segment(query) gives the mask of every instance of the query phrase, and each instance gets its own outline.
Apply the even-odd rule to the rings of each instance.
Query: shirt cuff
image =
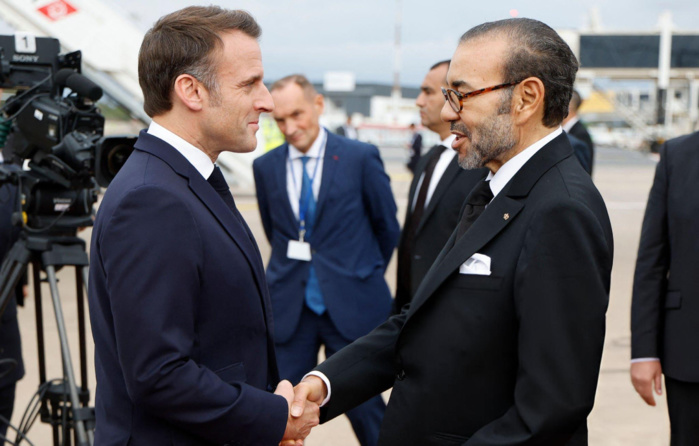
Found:
[[[330,383],[328,379],[322,372],[316,371],[312,371],[308,373],[302,378],[302,380],[306,378],[308,376],[315,376],[319,378],[325,383],[327,390],[327,395],[326,397],[320,405],[320,407],[322,407],[326,405],[329,401],[331,396],[331,388]]]
[[[636,358],[631,360],[631,363],[649,362],[654,361],[659,361],[659,358],[649,357],[644,357],[642,358]]]

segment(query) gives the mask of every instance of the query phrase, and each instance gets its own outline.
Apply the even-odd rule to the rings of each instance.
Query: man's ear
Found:
[[[188,74],[181,74],[176,78],[174,86],[174,94],[175,98],[173,98],[192,111],[198,111],[202,109],[204,98],[208,93],[202,84],[194,77]]]
[[[314,99],[314,106],[319,117],[322,114],[324,110],[324,99],[323,95],[319,94],[317,94]]]
[[[514,95],[513,116],[516,123],[521,125],[529,121],[533,118],[540,120],[543,119],[545,103],[545,88],[543,82],[539,79],[535,77],[529,77],[516,86],[516,94]]]

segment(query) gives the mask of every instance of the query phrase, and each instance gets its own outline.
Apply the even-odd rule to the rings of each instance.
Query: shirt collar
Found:
[[[571,128],[580,120],[580,117],[576,115],[576,116],[572,118],[568,121],[562,125],[563,129],[564,130],[568,133],[569,133]]]
[[[562,129],[559,125],[559,127],[543,138],[537,141],[522,151],[502,165],[494,175],[491,170],[485,181],[489,181],[491,190],[495,197],[517,173],[531,157],[547,144],[562,133]]]
[[[209,157],[201,150],[166,128],[152,121],[147,132],[169,144],[173,147],[185,157],[189,163],[193,165],[198,172],[206,179],[210,176],[214,169],[214,164]]]
[[[307,156],[311,158],[319,158],[322,147],[321,146],[326,137],[326,129],[323,127],[321,127],[318,135],[308,151],[305,153],[302,152],[297,148],[291,144],[289,144],[289,155],[292,160],[298,159],[303,156]]]

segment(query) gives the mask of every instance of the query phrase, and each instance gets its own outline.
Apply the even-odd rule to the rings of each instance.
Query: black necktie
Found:
[[[434,151],[432,152],[425,169],[423,178],[414,208],[410,220],[411,220],[410,225],[413,230],[413,235],[419,224],[424,211],[427,194],[434,171],[435,167],[446,147],[441,145],[435,147]]]
[[[424,175],[422,181],[417,197],[414,208],[404,227],[401,245],[399,248],[400,257],[399,261],[403,267],[398,278],[399,283],[398,286],[409,293],[411,278],[411,270],[410,266],[413,255],[414,243],[414,237],[419,226],[424,211],[427,194],[431,180],[435,167],[446,147],[442,145],[434,147],[424,171]]]
[[[237,209],[234,199],[219,167],[214,165],[214,169],[207,181],[216,191],[231,210],[238,221],[242,226],[252,244],[251,249],[256,252],[261,263],[261,259],[258,248],[253,235],[242,216]]]
[[[208,180],[207,180],[233,212],[235,214],[237,214],[237,211],[233,197],[231,193],[228,185],[224,178],[223,174],[218,166],[214,166],[214,169]]]
[[[464,209],[457,231],[457,241],[463,236],[475,221],[482,213],[485,209],[486,205],[490,203],[494,196],[490,187],[489,182],[484,179],[472,190],[466,200],[467,203]]]

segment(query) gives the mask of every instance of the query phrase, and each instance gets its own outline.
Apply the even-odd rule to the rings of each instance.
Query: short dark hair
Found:
[[[448,69],[451,61],[450,59],[447,60],[443,60],[436,63],[430,67],[429,71],[431,71],[441,66],[446,64]]]
[[[503,66],[503,83],[522,81],[528,77],[536,77],[541,80],[545,88],[543,124],[547,127],[558,126],[567,115],[575,78],[579,65],[575,56],[564,40],[549,26],[537,20],[525,18],[512,18],[478,25],[462,35],[460,43],[496,33],[500,34],[508,38],[512,48]]]
[[[573,90],[572,95],[570,102],[570,109],[575,112],[578,110],[582,103],[582,100],[580,95],[577,90]]]
[[[144,110],[151,117],[159,115],[172,109],[172,100],[171,96],[175,81],[181,74],[190,74],[202,83],[206,89],[216,97],[218,93],[216,73],[217,66],[213,55],[222,49],[221,34],[238,30],[257,40],[261,34],[261,29],[255,20],[249,13],[239,10],[229,10],[215,6],[191,6],[161,17],[146,34],[140,48],[138,65],[139,81],[144,97]]]
[[[309,100],[313,100],[318,93],[312,83],[302,74],[292,74],[284,77],[276,81],[270,86],[269,91],[271,92],[282,88],[291,83],[298,85],[303,91],[305,96]]]

